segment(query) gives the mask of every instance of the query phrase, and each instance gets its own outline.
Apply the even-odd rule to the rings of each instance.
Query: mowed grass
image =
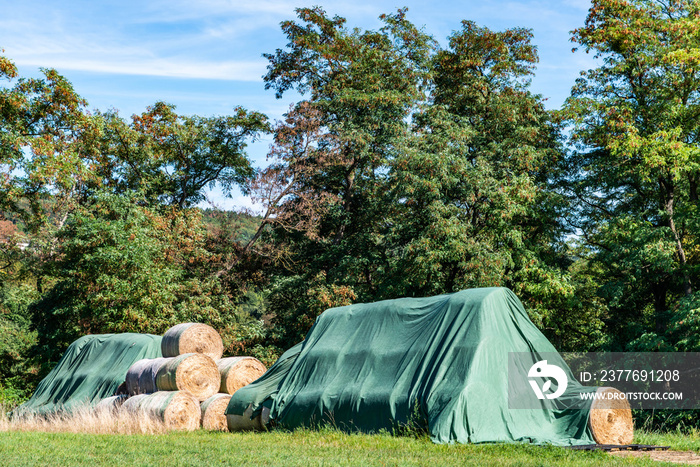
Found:
[[[256,465],[305,466],[322,465],[415,465],[436,467],[446,465],[558,465],[568,466],[591,465],[664,465],[647,459],[631,459],[617,458],[603,452],[581,452],[559,447],[522,445],[435,445],[429,439],[385,434],[349,434],[329,429],[320,430],[274,431],[263,433],[215,433],[201,430],[189,433],[141,434],[106,434],[52,433],[32,431],[0,431],[0,465],[20,466],[25,465],[118,465],[123,466]],[[671,444],[676,449],[700,450],[700,440],[697,436],[640,434],[636,442]]]

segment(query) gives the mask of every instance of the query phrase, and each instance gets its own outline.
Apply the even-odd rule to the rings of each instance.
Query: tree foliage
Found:
[[[84,111],[87,104],[74,90],[70,82],[53,69],[42,69],[43,78],[19,78],[15,65],[8,58],[0,57],[0,79],[5,78],[15,85],[0,87],[0,164],[3,176],[0,181],[0,210],[18,216],[32,233],[38,233],[48,225],[58,226],[75,206],[77,199],[91,179],[90,166],[95,153],[86,143],[99,128],[99,121]],[[52,203],[45,203],[50,195]]]
[[[280,98],[293,89],[302,95],[274,125],[261,113],[237,107],[229,117],[180,116],[172,105],[160,101],[127,120],[114,111],[87,112],[86,103],[56,70],[42,70],[42,78],[21,78],[9,58],[0,60],[0,142],[0,330],[0,400],[24,394],[20,374],[39,375],[75,336],[97,332],[161,332],[178,321],[199,321],[211,324],[223,334],[228,353],[248,352],[271,363],[280,352],[301,340],[321,312],[330,307],[390,298],[448,293],[470,287],[503,286],[512,288],[524,302],[533,321],[560,350],[634,349],[698,350],[700,296],[696,290],[700,263],[698,206],[700,114],[700,5],[690,0],[594,0],[584,25],[573,32],[573,42],[597,57],[599,67],[582,72],[562,110],[552,113],[529,87],[539,59],[531,30],[515,27],[496,32],[465,19],[443,44],[409,21],[406,8],[381,16],[377,30],[354,28],[319,7],[296,9],[296,18],[280,24],[288,43],[270,54],[264,84]],[[235,186],[261,203],[260,217],[198,209],[207,189],[217,185],[228,195]],[[246,146],[266,132],[273,134],[268,166],[256,171],[246,154]]]
[[[584,25],[573,32],[573,40],[597,57],[602,65],[581,74],[564,109],[564,114],[573,128],[572,137],[578,148],[571,158],[569,186],[578,206],[577,222],[596,262],[602,269],[602,292],[611,307],[616,323],[634,323],[632,328],[620,335],[620,344],[634,340],[642,330],[650,332],[639,344],[653,349],[665,345],[656,338],[663,336],[674,318],[673,309],[681,297],[691,297],[698,274],[698,202],[697,185],[699,180],[698,118],[700,110],[699,46],[700,10],[696,1],[639,1],[595,0]],[[624,325],[613,325],[616,334]]]
[[[271,309],[278,313],[277,326],[289,344],[312,324],[308,295],[299,289],[300,284],[320,285],[331,298],[329,303],[353,297],[360,301],[444,293],[477,286],[510,286],[522,291],[557,334],[582,321],[599,322],[600,313],[577,302],[582,314],[558,316],[560,301],[550,298],[566,289],[573,296],[577,288],[570,285],[566,251],[556,247],[565,233],[558,219],[566,200],[549,189],[559,164],[558,129],[543,106],[541,98],[528,92],[529,80],[538,57],[529,30],[515,28],[498,33],[465,21],[462,29],[451,36],[446,49],[407,20],[405,10],[381,17],[385,25],[376,32],[345,28],[343,18],[329,18],[321,8],[296,10],[300,21],[281,25],[290,43],[270,55],[266,85],[281,94],[294,87],[307,98],[291,108],[284,121],[275,126],[270,165],[253,184],[253,190],[267,209],[260,229],[249,245],[264,236],[262,253],[273,259],[274,285],[270,299]],[[541,286],[519,286],[520,282],[535,279]]]
[[[392,208],[388,199],[388,165],[409,130],[408,118],[419,103],[425,99],[430,54],[435,45],[432,39],[405,19],[405,10],[382,16],[383,26],[375,32],[344,28],[344,18],[328,17],[321,8],[301,8],[296,11],[300,22],[284,21],[282,28],[289,41],[287,47],[265,56],[269,59],[266,87],[277,90],[278,97],[291,88],[302,92],[308,98],[296,104],[276,127],[271,166],[262,172],[254,189],[266,207],[263,226],[269,225],[272,250],[265,253],[276,258],[275,264],[281,277],[294,276],[312,282],[323,276],[331,292],[367,301],[377,296],[377,274],[383,267],[381,238],[387,225],[384,219]],[[304,313],[305,306],[282,286],[295,283],[282,280],[270,301],[277,310],[293,310],[292,314]]]
[[[267,130],[267,118],[259,112],[250,112],[241,107],[236,108],[234,115],[218,117],[181,116],[176,113],[174,106],[161,102],[157,102],[140,115],[134,115],[130,124],[113,112],[101,115],[104,123],[103,132],[98,142],[100,158],[96,167],[101,187],[106,187],[119,194],[127,190],[138,190],[144,193],[152,203],[162,203],[185,208],[194,206],[204,199],[204,189],[219,185],[225,194],[229,194],[234,186],[246,187],[253,174],[253,169],[244,151],[248,143]]]
[[[222,329],[245,320],[230,300],[216,277],[206,274],[211,255],[205,248],[206,232],[198,211],[151,207],[144,203],[144,197],[134,193],[122,195],[98,193],[91,204],[73,215],[59,233],[61,243],[58,260],[55,265],[55,284],[42,299],[32,306],[35,328],[39,331],[48,355],[55,356],[53,349],[63,349],[77,337],[87,334],[123,332],[147,332],[160,334],[175,324],[188,321],[203,322]]]
[[[72,340],[86,333],[137,331],[160,333],[176,322],[199,321],[215,325],[227,338],[240,333],[250,320],[231,299],[231,285],[218,276],[223,256],[214,248],[216,237],[209,234],[194,206],[204,198],[204,189],[218,184],[226,194],[236,185],[245,191],[254,171],[245,152],[246,145],[268,129],[265,115],[236,107],[233,115],[208,118],[175,114],[174,106],[158,102],[128,123],[115,112],[87,112],[87,103],[73,89],[69,81],[54,70],[42,69],[43,78],[20,78],[13,62],[0,56],[0,78],[9,82],[0,88],[0,211],[2,225],[0,289],[7,291],[0,302],[3,311],[14,309],[11,291],[33,289],[32,300],[23,307],[24,314],[3,314],[1,324],[7,338],[0,349],[0,364],[6,372],[0,388],[6,396],[21,379],[3,388],[20,367],[5,357],[28,362],[33,354],[45,363],[55,360]]]
[[[450,48],[438,52],[434,59],[434,84],[431,103],[414,116],[414,131],[404,151],[393,161],[392,169],[401,210],[392,230],[402,250],[397,263],[397,278],[404,276],[406,284],[400,294],[425,295],[477,286],[506,285],[531,232],[526,225],[532,213],[531,207],[544,187],[537,178],[556,153],[556,137],[540,99],[527,91],[527,79],[537,58],[534,46],[530,45],[531,32],[524,30],[494,32],[464,21],[463,29],[450,37]]]

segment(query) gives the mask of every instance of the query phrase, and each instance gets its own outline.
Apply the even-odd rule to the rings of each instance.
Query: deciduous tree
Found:
[[[54,265],[55,285],[32,308],[34,324],[39,333],[43,356],[54,358],[74,339],[85,334],[121,332],[139,332],[162,333],[169,327],[180,322],[204,322],[222,330],[246,320],[247,316],[239,313],[206,263],[212,260],[211,255],[205,248],[206,234],[199,211],[189,209],[183,210],[173,207],[149,206],[144,197],[133,192],[122,195],[98,192],[90,203],[72,215],[60,232],[60,259]]]
[[[105,124],[99,147],[100,160],[96,167],[102,183],[117,193],[127,190],[138,190],[144,193],[152,203],[175,205],[181,208],[191,207],[204,199],[204,190],[218,185],[225,194],[229,194],[235,185],[245,189],[253,174],[253,169],[245,152],[248,143],[257,139],[261,133],[267,131],[267,117],[263,114],[238,107],[233,115],[218,117],[181,116],[176,113],[173,105],[157,102],[140,115],[134,115],[130,124],[113,112],[102,114]]]
[[[600,66],[581,74],[564,109],[573,130],[573,142],[578,146],[570,160],[570,175],[567,184],[578,204],[578,222],[584,241],[602,269],[602,292],[610,304],[613,334],[620,337],[620,345],[630,341],[646,330],[652,333],[643,339],[645,346],[657,347],[671,322],[679,299],[693,295],[698,277],[698,183],[700,179],[700,104],[700,34],[700,3],[683,0],[594,0],[584,26],[573,31],[573,41],[598,58]],[[633,329],[620,323],[635,323]]]

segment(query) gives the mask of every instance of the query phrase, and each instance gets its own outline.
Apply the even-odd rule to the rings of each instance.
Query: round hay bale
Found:
[[[251,418],[253,414],[252,405],[251,403],[246,409],[243,415],[226,414],[228,428],[230,432],[243,431],[264,431],[270,420],[269,414],[270,416],[269,408],[263,406],[261,413],[253,418]]]
[[[182,354],[191,353],[199,353],[207,355],[214,360],[220,359],[223,353],[223,343],[221,338],[217,331],[210,326],[199,323],[184,323],[173,326],[166,331],[161,342],[161,349],[164,357],[174,357]]]
[[[195,397],[198,401],[203,401],[217,393],[220,385],[220,375],[215,362],[208,355],[193,353],[189,353],[172,358],[168,358],[160,368],[156,376],[156,385],[159,391],[186,391]]]
[[[230,394],[217,393],[205,401],[201,403],[202,427],[207,430],[218,431],[227,431],[228,427],[225,412],[231,397]]]
[[[156,380],[157,373],[161,367],[167,360],[166,358],[157,358],[153,359],[145,359],[139,360],[132,365],[127,372],[125,381],[127,393],[132,396],[139,394],[149,394],[157,391]]]
[[[596,443],[601,444],[606,444],[623,445],[630,444],[633,440],[633,422],[630,405],[624,397],[624,393],[614,388],[607,387],[597,388],[597,393],[601,394],[600,398],[593,400],[589,414],[589,425]]]
[[[166,428],[174,430],[194,431],[200,427],[201,412],[199,401],[191,395],[183,391],[160,391],[146,396],[139,402],[139,412],[149,414],[158,418],[165,424]]]
[[[193,431],[199,428],[201,416],[199,401],[189,394],[183,391],[161,391],[150,394],[134,396],[126,400],[120,410],[135,414],[140,417],[153,417],[161,421],[167,429],[172,430]]]
[[[142,394],[129,397],[123,402],[120,408],[120,412],[124,413],[133,414],[137,414],[139,410],[139,405],[141,401],[148,395],[145,394]]]
[[[216,362],[221,378],[221,382],[219,391],[223,393],[233,394],[239,389],[249,384],[257,379],[265,373],[267,369],[264,364],[257,359],[252,357],[229,357],[221,359]]]
[[[101,400],[94,408],[95,412],[101,413],[101,412],[113,414],[117,412],[125,401],[126,401],[128,396],[124,395],[116,395]]]

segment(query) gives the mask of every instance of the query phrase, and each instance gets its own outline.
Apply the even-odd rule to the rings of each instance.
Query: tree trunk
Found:
[[[683,279],[683,291],[686,296],[692,295],[692,288],[690,278],[687,273],[686,268],[687,261],[681,238],[676,228],[674,220],[674,187],[672,182],[660,178],[660,183],[662,186],[662,191],[665,192],[664,209],[667,216],[667,223],[672,233],[675,242],[677,254]]]
[[[348,214],[352,209],[354,188],[355,184],[355,170],[357,166],[357,162],[355,159],[346,173],[345,181],[346,185],[346,189],[343,204],[343,211]],[[343,219],[339,228],[333,241],[334,245],[338,245],[345,235],[346,223]]]

